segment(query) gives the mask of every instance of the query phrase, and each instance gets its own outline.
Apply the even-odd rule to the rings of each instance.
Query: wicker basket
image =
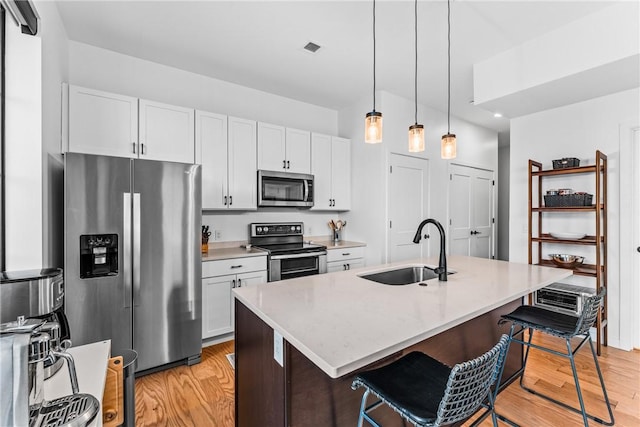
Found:
[[[591,206],[592,202],[593,196],[592,194],[570,194],[566,195],[544,195],[545,207],[570,207],[587,206]]]
[[[577,158],[561,158],[563,159],[552,160],[553,169],[557,169],[568,168],[579,167],[581,161]]]

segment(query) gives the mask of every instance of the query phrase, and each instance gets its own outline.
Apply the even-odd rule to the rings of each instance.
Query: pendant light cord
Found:
[[[415,0],[414,7],[414,18],[415,38],[414,43],[415,41],[415,59],[414,82],[414,92],[415,114],[415,123],[417,126],[417,78],[418,60],[417,39],[418,41],[417,26],[417,5],[419,1]]]
[[[448,127],[447,134],[450,134],[450,114],[451,92],[451,35],[450,0],[448,0],[447,2],[448,10],[447,8],[448,14],[448,51],[447,55],[448,61],[448,118]]]
[[[375,112],[376,96],[375,92],[376,86],[376,30],[375,32],[376,26],[376,2],[377,1],[373,0],[373,112]]]

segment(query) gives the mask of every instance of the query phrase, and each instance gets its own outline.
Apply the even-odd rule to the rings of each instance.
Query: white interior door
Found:
[[[388,215],[389,219],[388,230],[388,262],[404,260],[428,255],[428,248],[427,239],[422,239],[420,244],[413,244],[413,238],[416,230],[421,221],[427,217],[428,211],[428,160],[391,153],[388,186]]]
[[[458,165],[450,165],[450,181],[449,214],[450,218],[449,229],[449,240],[450,254],[490,258],[494,257],[494,175],[493,171]]]
[[[634,335],[635,337],[634,348],[640,348],[640,310],[636,309],[640,306],[640,201],[638,197],[634,197],[633,202],[634,216],[633,214],[634,222],[633,229],[636,248],[635,260],[633,262],[633,278],[630,282],[634,285],[635,301],[634,320],[635,330]],[[633,194],[639,194],[640,190],[640,129],[636,129],[633,134],[633,151],[635,158],[633,163],[634,171],[634,180],[635,184]]]

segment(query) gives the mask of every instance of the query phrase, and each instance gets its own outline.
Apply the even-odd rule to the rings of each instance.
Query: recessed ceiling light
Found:
[[[503,115],[501,113],[497,112],[495,112],[494,115],[494,117],[499,118],[503,117]]]
[[[308,42],[304,47],[304,49],[312,53],[316,53],[321,47],[321,46],[317,44],[312,42]]]

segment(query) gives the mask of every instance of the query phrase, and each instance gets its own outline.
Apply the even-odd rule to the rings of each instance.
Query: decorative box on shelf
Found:
[[[582,193],[572,193],[574,194],[554,195],[544,195],[544,202],[546,207],[564,207],[587,206],[591,206],[592,202],[593,196],[592,194]]]
[[[579,167],[580,165],[580,160],[577,158],[561,158],[563,159],[552,160],[553,169],[559,169],[568,168]]]

